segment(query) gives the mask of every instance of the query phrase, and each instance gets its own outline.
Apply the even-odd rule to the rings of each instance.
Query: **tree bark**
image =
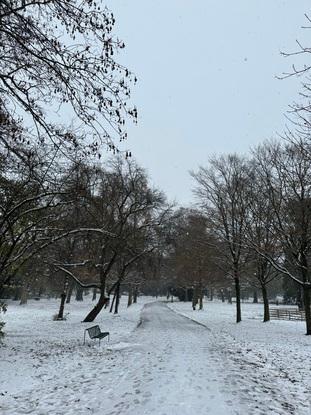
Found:
[[[82,288],[79,286],[77,286],[76,289],[76,301],[83,301],[83,288]]]
[[[116,293],[114,293],[112,301],[109,312],[112,313],[112,312],[114,305],[116,297]]]
[[[307,287],[303,286],[303,295],[305,312],[306,324],[306,335],[311,335],[311,304],[310,293],[311,291],[309,287]]]
[[[202,288],[200,289],[199,304],[199,310],[203,310],[203,301],[204,293]]]
[[[253,303],[257,303],[256,304],[258,303],[258,299],[257,290],[254,290],[253,297]]]
[[[57,318],[57,320],[63,320],[64,316],[64,309],[66,297],[66,293],[64,291],[61,295],[61,301],[59,310]]]
[[[115,307],[114,314],[118,314],[119,303],[120,299],[120,283],[118,283],[116,289],[116,291],[115,296],[116,294]]]
[[[264,317],[263,322],[271,321],[270,320],[269,302],[268,297],[267,290],[265,285],[262,285],[261,290],[262,288],[262,294],[264,306]]]
[[[227,295],[229,305],[230,304],[232,304],[232,295],[231,290],[228,290]]]
[[[21,292],[20,305],[24,305],[27,304],[28,296],[28,288],[24,283],[21,290]]]
[[[297,304],[300,311],[304,311],[305,309],[304,292],[303,288],[300,286],[299,285],[297,292]],[[304,279],[305,281],[305,278]]]
[[[133,298],[133,303],[137,304],[135,303],[137,303],[138,293],[138,287],[136,286],[134,287]]]
[[[38,292],[37,296],[40,300],[41,298],[41,297],[44,291],[43,287],[40,286]]]
[[[65,303],[67,295],[68,290],[68,286],[69,280],[68,282],[68,278],[66,275],[64,282],[63,291],[61,295],[61,301],[59,311],[57,318],[57,320],[63,320],[64,318],[64,311]]]
[[[213,301],[214,296],[214,292],[213,288],[210,288],[210,301]]]
[[[196,310],[196,306],[198,302],[198,289],[196,285],[194,288],[192,302],[192,306],[193,310]]]
[[[70,283],[67,295],[66,302],[68,305],[71,301],[71,297],[73,292],[74,285],[74,283],[72,280],[71,283]]]
[[[127,307],[130,307],[132,305],[133,299],[132,286],[133,285],[129,284],[128,296],[128,300]]]
[[[96,288],[93,288],[92,297],[92,301],[95,301],[96,300],[97,290]]]
[[[237,323],[241,322],[242,318],[241,317],[241,300],[240,285],[240,281],[238,276],[235,276],[234,280],[235,284],[236,302],[236,321]]]
[[[21,299],[21,287],[16,287],[14,291],[14,294],[13,301],[17,301]]]
[[[101,289],[101,291],[99,299],[96,305],[95,306],[84,319],[83,322],[93,322],[104,306],[107,300],[105,296],[105,289]]]

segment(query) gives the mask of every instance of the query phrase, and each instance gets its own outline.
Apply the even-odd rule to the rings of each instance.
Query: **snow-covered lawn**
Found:
[[[65,308],[69,313],[67,321],[56,322],[51,319],[58,309],[59,300],[30,301],[25,307],[11,302],[5,315],[7,336],[0,347],[0,415],[28,414],[41,415],[82,415],[86,414],[107,415],[230,415],[306,415],[311,413],[311,338],[304,335],[304,322],[275,321],[262,324],[262,305],[243,304],[243,321],[239,324],[234,323],[235,305],[206,302],[203,311],[192,311],[190,303],[173,302],[167,304],[173,312],[167,309],[165,304],[143,305],[153,302],[155,298],[141,297],[139,303],[127,309],[125,296],[121,301],[120,314],[116,316],[104,311],[95,322],[103,329],[111,332],[111,341],[102,340],[101,345],[89,340],[86,346],[82,345],[84,328],[91,325],[80,322],[93,305],[89,297],[82,303],[73,302]],[[194,324],[191,320],[195,320],[203,325]]]
[[[127,347],[127,338],[139,323],[141,310],[144,304],[155,300],[150,297],[140,297],[138,303],[127,308],[127,299],[122,296],[119,315],[109,314],[106,309],[99,315],[94,324],[98,324],[103,331],[110,331],[110,344],[104,338],[99,346],[97,341],[88,340],[87,346],[83,346],[84,328],[89,327],[94,323],[80,323],[94,304],[87,296],[83,302],[74,301],[66,306],[65,313],[69,313],[66,321],[53,321],[53,316],[58,310],[60,300],[52,300],[29,301],[27,305],[21,306],[14,302],[9,302],[7,312],[4,317],[6,335],[0,347],[0,414],[21,414],[32,413],[35,409],[38,414],[54,414],[85,413],[87,406],[87,400],[95,398],[92,394],[88,394],[88,390],[95,388],[99,396],[102,387],[97,380],[97,375],[104,376],[115,369],[114,361],[118,356],[117,351]],[[46,394],[42,394],[42,384],[46,385]],[[41,395],[36,396],[35,390],[41,391]],[[81,401],[81,412],[76,411]],[[60,403],[55,406],[57,399]]]
[[[204,325],[211,330],[215,350],[221,357],[221,364],[223,376],[223,382],[241,403],[249,407],[249,414],[293,414],[298,415],[311,414],[311,336],[305,336],[305,323],[297,321],[273,321],[266,323],[262,323],[263,311],[263,305],[246,303],[242,304],[242,322],[238,324],[234,323],[235,315],[235,304],[206,301],[203,310],[192,311],[191,303],[174,302],[168,304],[171,309]]]

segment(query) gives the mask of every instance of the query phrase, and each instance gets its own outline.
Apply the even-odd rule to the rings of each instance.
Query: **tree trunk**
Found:
[[[232,304],[232,295],[231,290],[228,290],[227,295],[229,305],[230,304]]]
[[[262,285],[262,294],[264,306],[264,317],[263,322],[271,321],[270,320],[269,303],[266,286],[264,285]]]
[[[237,275],[234,279],[235,284],[236,302],[236,321],[237,323],[241,322],[241,302],[240,285],[240,281],[238,276]]]
[[[102,309],[105,304],[107,300],[105,296],[105,289],[104,287],[101,291],[99,299],[96,305],[95,306],[84,319],[83,322],[93,322]]]
[[[138,291],[138,287],[136,286],[134,287],[133,298],[133,303],[137,303]]]
[[[59,311],[57,318],[57,320],[63,320],[64,318],[64,311],[65,303],[67,295],[68,290],[68,286],[69,280],[68,282],[68,277],[65,277],[63,289],[63,291],[61,295],[61,301]]]
[[[16,287],[14,291],[14,294],[13,301],[17,301],[21,299],[21,287]]]
[[[258,297],[257,290],[254,290],[253,297],[253,303],[256,303],[257,305],[258,301]]]
[[[43,287],[40,286],[38,292],[37,297],[40,299],[44,291]]]
[[[112,302],[110,308],[109,312],[111,313],[112,312],[116,297],[116,294],[114,293]]]
[[[83,288],[82,288],[79,286],[77,286],[76,289],[76,301],[83,301]]]
[[[95,301],[96,300],[97,290],[96,288],[93,288],[92,297],[92,301]]]
[[[127,307],[130,307],[132,305],[133,299],[132,285],[130,283],[129,287],[128,296],[128,300]]]
[[[196,306],[198,302],[198,290],[196,286],[194,288],[192,302],[192,306],[193,310],[196,310]]]
[[[220,290],[221,300],[223,304],[225,301],[225,299],[224,290]]]
[[[27,304],[28,296],[28,290],[26,285],[24,283],[21,290],[21,292],[20,305],[24,305]]]
[[[68,305],[71,301],[71,297],[73,292],[74,285],[74,282],[72,281],[71,280],[69,287],[67,295],[66,302]]]
[[[115,307],[114,314],[118,314],[118,311],[120,299],[120,283],[118,283],[116,288],[116,292],[115,294],[116,298],[115,303]]]
[[[213,301],[214,292],[213,288],[210,288],[210,301]]]
[[[306,335],[311,335],[311,308],[310,292],[311,292],[310,288],[303,286],[303,295],[305,312],[306,324]]]
[[[64,309],[66,297],[67,297],[65,292],[64,291],[61,295],[61,301],[59,310],[57,318],[57,320],[63,320],[64,316]]]
[[[203,310],[203,300],[204,294],[203,289],[200,289],[199,304],[199,310]]]
[[[305,309],[304,295],[304,291],[302,287],[300,286],[299,285],[297,292],[297,304],[300,311],[304,311]]]

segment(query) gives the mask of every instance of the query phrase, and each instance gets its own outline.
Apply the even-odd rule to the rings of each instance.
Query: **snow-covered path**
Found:
[[[6,392],[0,396],[0,412],[4,415],[31,414],[38,415],[82,415],[87,414],[110,415],[181,415],[199,414],[224,415],[247,413],[230,401],[230,395],[226,390],[222,390],[223,378],[218,372],[222,366],[219,357],[212,346],[212,333],[202,326],[172,311],[163,303],[146,304],[141,315],[141,322],[135,330],[107,344],[103,341],[101,346],[90,342],[89,347],[83,346],[79,340],[64,343],[47,337],[32,343],[33,349],[23,349],[24,343],[16,347],[16,356],[22,356],[22,360],[17,359],[14,367],[16,379],[10,393]],[[12,362],[14,352],[6,357]],[[62,339],[65,341],[65,331]]]
[[[141,323],[131,340],[140,344],[135,348],[130,348],[127,354],[128,368],[120,382],[108,397],[111,404],[108,411],[103,413],[111,415],[124,414],[190,415],[195,414],[228,414],[239,413],[232,410],[232,402],[221,394],[221,388],[218,379],[216,363],[210,354],[210,347],[209,336],[206,328],[173,312],[164,303],[152,303],[146,305],[142,313]]]

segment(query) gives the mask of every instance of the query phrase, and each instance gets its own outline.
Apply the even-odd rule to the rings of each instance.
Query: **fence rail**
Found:
[[[295,309],[277,308],[270,308],[270,318],[276,320],[297,320],[304,321],[305,319],[305,313],[306,312]]]

